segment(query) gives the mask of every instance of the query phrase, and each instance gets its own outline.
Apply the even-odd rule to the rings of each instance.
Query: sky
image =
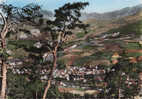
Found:
[[[84,2],[89,2],[89,6],[86,7],[84,11],[85,12],[89,13],[92,12],[96,12],[101,13],[108,12],[121,9],[122,8],[134,6],[140,4],[142,4],[142,0],[5,0],[5,3],[9,4],[13,4],[13,5],[22,7],[23,6],[30,3],[35,3],[41,5],[43,9],[54,11],[56,9],[60,7],[66,3],[71,2],[83,1]],[[1,1],[3,0],[0,0]]]

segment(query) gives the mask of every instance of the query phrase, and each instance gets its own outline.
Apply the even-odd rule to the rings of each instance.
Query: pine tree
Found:
[[[50,20],[47,21],[47,25],[46,29],[50,32],[51,38],[48,42],[50,42],[48,47],[51,52],[52,52],[53,58],[53,64],[51,70],[50,75],[48,79],[48,83],[46,87],[44,92],[43,99],[45,99],[48,91],[51,85],[51,81],[53,77],[53,73],[57,66],[57,53],[59,50],[59,49],[64,43],[65,42],[64,39],[67,35],[71,35],[73,33],[72,30],[76,28],[78,28],[86,30],[86,27],[88,27],[88,24],[84,24],[79,18],[81,17],[81,13],[80,11],[85,8],[84,7],[88,5],[88,2],[78,2],[74,3],[68,3],[56,10],[55,11],[55,20],[52,21]]]

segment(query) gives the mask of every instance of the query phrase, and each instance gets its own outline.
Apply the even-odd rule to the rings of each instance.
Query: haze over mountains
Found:
[[[81,21],[82,20],[92,19],[101,20],[109,20],[122,18],[127,16],[131,16],[139,13],[142,11],[142,4],[140,4],[132,7],[128,7],[118,10],[110,12],[100,13],[96,13],[95,11],[92,13],[82,13]],[[55,19],[54,18],[54,13],[50,11],[44,10],[41,12],[43,13],[45,18]]]
[[[82,17],[81,18],[82,20],[91,19],[102,20],[106,20],[117,19],[122,18],[126,16],[129,16],[134,15],[141,12],[142,10],[142,4],[132,7],[128,7],[118,10],[110,12],[102,13],[96,13],[94,10],[94,13],[82,13]]]
[[[95,11],[92,13],[82,13],[82,15],[80,19],[83,20],[93,19],[98,20],[107,20],[118,19],[128,16],[130,16],[138,14],[142,12],[142,4],[140,4],[132,7],[128,7],[118,10],[110,12],[100,13],[95,12]],[[44,16],[44,18],[50,19],[54,19],[54,12],[53,12],[46,10],[42,10],[42,12]]]

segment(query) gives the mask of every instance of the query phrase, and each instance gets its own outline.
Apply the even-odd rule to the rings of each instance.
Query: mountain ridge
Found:
[[[131,16],[142,12],[142,4],[137,5],[132,7],[126,7],[119,10],[112,11],[108,12],[101,13],[95,12],[88,13],[84,12],[83,11],[80,19],[84,21],[85,20],[91,19],[100,20],[108,20],[119,19],[127,16]],[[54,12],[47,10],[43,10],[41,11],[44,16],[44,18],[50,19],[54,19]]]
[[[109,20],[122,18],[127,16],[131,16],[141,12],[142,10],[142,4],[137,5],[132,7],[126,7],[119,10],[111,11],[112,12],[99,13],[95,12],[89,13],[82,13],[81,21],[82,20],[92,19],[101,20]]]

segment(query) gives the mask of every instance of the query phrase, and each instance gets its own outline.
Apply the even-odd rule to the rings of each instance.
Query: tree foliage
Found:
[[[55,10],[55,16],[54,14],[55,20],[51,21],[53,20],[48,20],[47,23],[47,28],[46,26],[45,30],[48,30],[51,34],[52,41],[57,41],[58,39],[58,42],[63,43],[63,39],[67,36],[65,35],[71,35],[73,33],[72,30],[78,27],[78,28],[83,29],[85,30],[87,26],[88,28],[88,24],[84,24],[82,21],[81,22],[79,18],[81,17],[81,9],[84,9],[88,4],[87,2],[83,3],[82,2],[79,2],[71,4],[69,3],[65,4],[62,8],[61,6],[60,8]],[[59,34],[61,34],[60,37],[59,39]]]
[[[55,10],[54,20],[48,20],[44,29],[44,31],[49,31],[46,33],[50,33],[50,37],[47,38],[52,38],[47,40],[45,39],[41,40],[46,44],[42,44],[50,49],[46,51],[48,52],[50,50],[53,54],[54,58],[53,59],[53,65],[48,69],[52,72],[49,73],[48,79],[52,79],[52,75],[56,67],[57,61],[57,56],[59,49],[64,42],[64,38],[68,35],[73,34],[72,30],[76,28],[81,28],[85,30],[88,25],[86,25],[82,22],[81,22],[79,18],[81,15],[81,9],[85,9],[83,8],[89,4],[87,3],[77,2],[79,3],[75,3],[71,4],[70,3],[66,4],[58,9]],[[21,97],[20,94],[25,94],[30,95],[26,97],[31,97],[35,98],[35,94],[36,96],[41,98],[42,93],[41,93],[37,95],[37,92],[43,91],[43,85],[46,82],[41,80],[41,76],[48,75],[47,73],[43,74],[41,74],[42,69],[44,69],[45,63],[41,63],[41,51],[39,51],[35,52],[39,54],[39,56],[37,56],[33,55],[30,51],[36,51],[32,49],[34,48],[32,47],[26,48],[25,46],[21,45],[16,47],[24,48],[24,50],[29,51],[30,55],[26,58],[32,59],[33,60],[29,62],[25,62],[23,66],[14,68],[12,68],[20,71],[25,73],[21,74],[17,74],[19,73],[14,74],[11,72],[14,72],[12,70],[8,70],[9,72],[7,73],[12,73],[11,76],[13,79],[14,77],[16,81],[10,80],[12,79],[8,77],[8,93],[7,93],[9,96],[14,95],[11,91],[13,90],[19,94],[17,95]],[[1,5],[3,13],[5,14],[6,20],[9,26],[9,28],[8,32],[10,33],[14,32],[18,33],[19,29],[19,27],[23,25],[23,24],[27,25],[31,25],[31,26],[40,28],[41,23],[44,19],[41,13],[41,9],[40,6],[32,4],[28,4],[30,5],[25,6],[22,8],[15,7],[11,5]],[[20,78],[23,82],[24,83],[19,86],[20,82]],[[18,93],[19,88],[22,92]],[[39,18],[39,22],[35,21]],[[16,95],[12,97],[15,99]],[[16,83],[12,87],[13,84],[11,83]],[[42,89],[37,90],[38,88],[42,88]],[[27,88],[24,88],[26,84]],[[14,86],[18,86],[18,90],[16,87]],[[30,92],[27,91],[29,88]],[[47,68],[49,66],[46,66],[46,70]],[[33,71],[34,72],[29,72],[29,71]],[[27,72],[25,72],[25,68]],[[38,50],[40,49],[35,49]],[[45,64],[48,65],[50,64]]]

